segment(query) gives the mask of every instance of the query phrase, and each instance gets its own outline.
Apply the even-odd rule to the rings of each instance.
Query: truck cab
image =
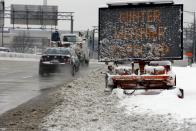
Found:
[[[89,51],[87,41],[85,40],[81,37],[80,37],[76,34],[62,34],[61,37],[61,45],[64,47],[70,47],[74,48],[77,55],[82,63],[89,64]]]

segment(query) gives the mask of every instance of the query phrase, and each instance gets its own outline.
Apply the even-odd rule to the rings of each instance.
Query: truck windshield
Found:
[[[64,36],[63,39],[64,42],[76,42],[76,36]]]

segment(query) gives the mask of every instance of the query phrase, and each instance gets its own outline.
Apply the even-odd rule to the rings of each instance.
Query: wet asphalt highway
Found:
[[[38,62],[34,61],[35,62],[19,61],[0,61],[0,114],[1,114],[11,109],[16,107],[21,104],[26,102],[31,99],[41,94],[44,89],[58,87],[66,83],[71,81],[76,78],[86,74],[90,71],[98,67],[100,65],[96,64],[90,64],[88,68],[86,68],[82,67],[78,73],[77,72],[76,77],[73,77],[69,74],[59,73],[51,74],[50,76],[40,77],[38,74]]]

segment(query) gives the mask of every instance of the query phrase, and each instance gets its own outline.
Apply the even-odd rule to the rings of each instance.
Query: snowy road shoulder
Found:
[[[164,93],[158,94],[161,92],[151,92],[150,95],[144,95],[126,96],[122,95],[121,90],[116,90],[110,95],[104,93],[104,75],[100,73],[106,70],[103,65],[103,67],[93,71],[87,76],[78,79],[67,85],[62,88],[62,92],[65,97],[63,102],[52,111],[49,115],[45,117],[40,126],[41,129],[45,129],[48,131],[57,131],[61,130],[74,131],[123,131],[127,130],[134,131],[144,131],[148,130],[153,131],[195,131],[195,124],[185,120],[183,121],[177,121],[173,116],[173,112],[167,109],[174,109],[169,107],[174,103],[173,107],[177,105],[175,101],[179,101],[179,105],[183,105],[184,100],[188,99],[188,96],[185,95],[185,99],[182,100],[171,94],[163,101],[159,101],[165,98]],[[164,107],[165,112],[155,112],[161,108],[159,107]],[[181,68],[175,68],[176,71],[181,70]],[[179,79],[180,81],[180,75],[178,75]],[[147,105],[142,105],[147,103]]]
[[[166,115],[170,114],[174,118],[178,120],[179,122],[183,122],[184,120],[188,121],[192,123],[196,123],[196,86],[195,84],[196,68],[184,67],[174,67],[173,70],[176,73],[177,77],[177,87],[180,88],[184,89],[185,96],[184,99],[179,99],[176,95],[177,90],[173,90],[155,91],[138,92],[136,91],[135,95],[130,96],[126,96],[120,95],[122,91],[117,91],[118,95],[122,98],[120,102],[120,106],[126,107],[126,108],[128,112],[147,113],[155,114]],[[196,124],[195,126],[195,131],[196,129]],[[138,108],[133,108],[133,107],[137,107]]]

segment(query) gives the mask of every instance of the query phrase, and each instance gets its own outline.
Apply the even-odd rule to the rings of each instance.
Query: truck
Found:
[[[76,34],[68,34],[70,33],[64,34],[60,34],[56,29],[56,31],[52,33],[51,38],[50,47],[66,47],[64,48],[70,47],[74,49],[79,59],[81,64],[84,64],[89,65],[90,56],[90,52],[88,46],[88,44],[85,38],[83,38],[83,37]]]
[[[174,60],[179,60],[183,59],[183,4],[175,4],[171,1],[167,2],[152,2],[148,1],[146,2],[125,2],[109,3],[107,7],[103,7],[99,8],[99,33],[98,56],[98,60],[101,62],[106,62],[108,65],[108,70],[105,74],[106,91],[111,91],[115,88],[120,88],[126,90],[138,90],[142,89],[146,90],[153,89],[170,89],[176,87],[176,76],[172,69],[171,62]],[[120,63],[127,63],[121,66]],[[108,63],[114,63],[109,65]]]
[[[90,56],[90,52],[88,47],[88,43],[87,43],[86,39],[81,36],[79,36],[76,34],[62,34],[61,37],[61,45],[64,47],[70,47],[74,48],[77,55],[81,63],[84,64],[88,65],[89,64]]]

